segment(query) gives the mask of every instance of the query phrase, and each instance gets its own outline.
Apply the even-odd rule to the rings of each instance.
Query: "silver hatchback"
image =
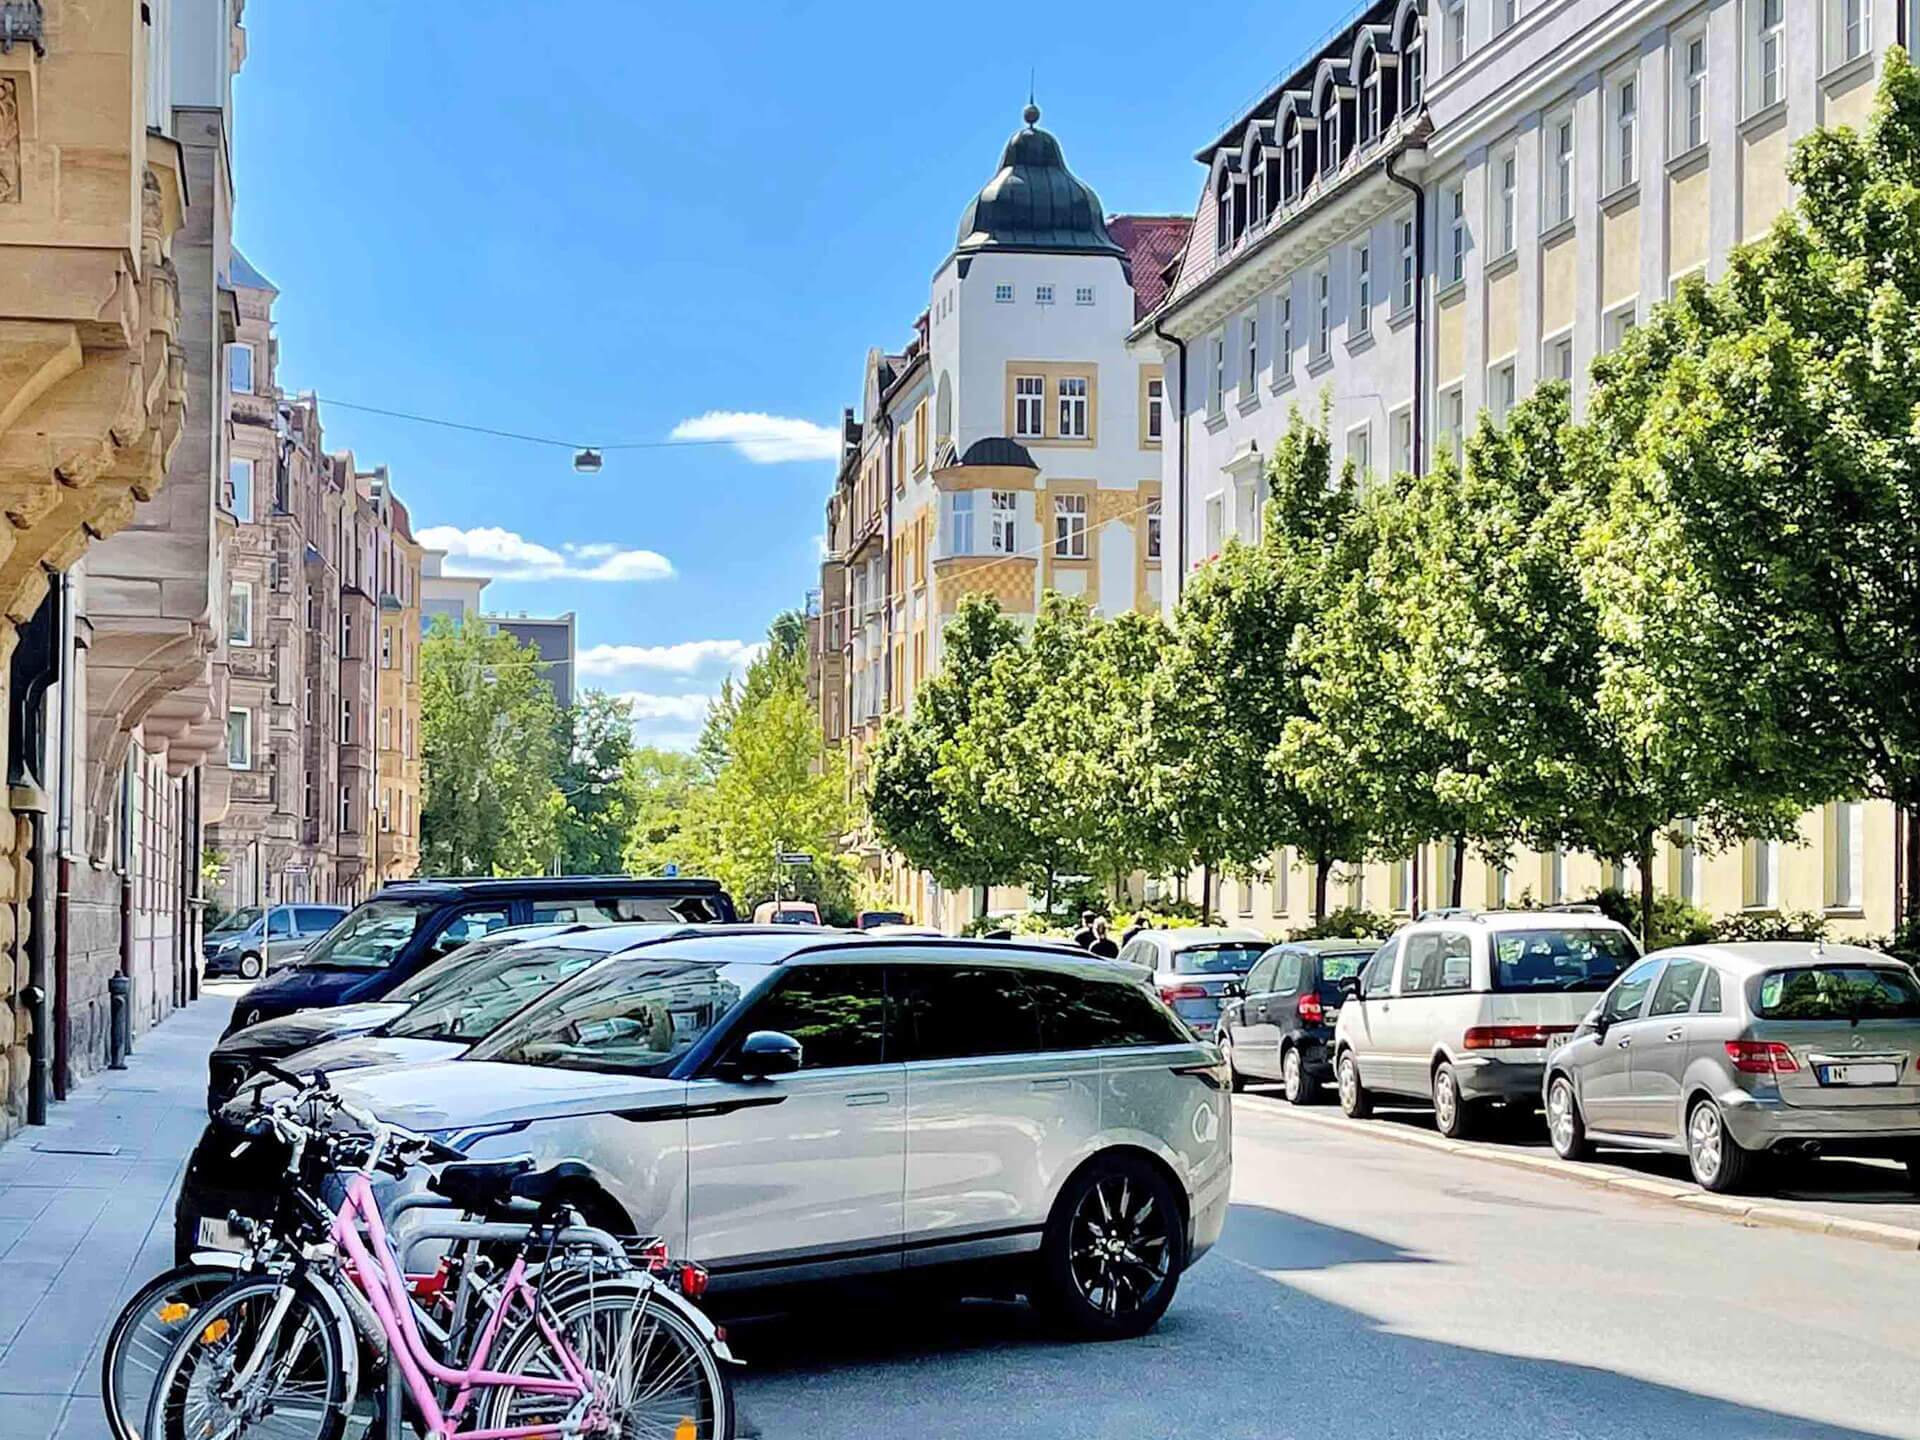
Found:
[[[1770,942],[1675,948],[1649,955],[1622,974],[1568,1042],[1550,1056],[1543,1081],[1550,1138],[1562,1158],[1583,1159],[1595,1143],[1686,1154],[1697,1182],[1712,1192],[1741,1189],[1761,1155],[1827,1152],[1891,1156],[1904,1161],[1910,1181],[1920,1186],[1920,979],[1902,962],[1863,947],[1796,942]]]

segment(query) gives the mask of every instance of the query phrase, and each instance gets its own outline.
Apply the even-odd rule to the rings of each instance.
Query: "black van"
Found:
[[[256,985],[236,1006],[226,1033],[298,1010],[377,1000],[418,970],[483,934],[509,925],[630,922],[725,923],[737,920],[732,900],[714,879],[607,877],[428,879],[391,883],[347,915],[293,966]]]

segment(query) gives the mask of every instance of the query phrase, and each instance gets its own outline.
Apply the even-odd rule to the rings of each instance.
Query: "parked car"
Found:
[[[1369,1114],[1375,1095],[1388,1094],[1432,1103],[1439,1131],[1454,1139],[1470,1133],[1486,1101],[1536,1104],[1548,1052],[1571,1035],[1593,1003],[1640,955],[1632,934],[1591,907],[1562,907],[1522,912],[1433,911],[1404,927],[1367,962],[1340,1011],[1335,1031],[1335,1073],[1342,1109],[1351,1117]]]
[[[736,915],[730,898],[714,879],[613,877],[414,880],[389,885],[358,907],[304,954],[299,964],[256,986],[236,1007],[226,1033],[295,1011],[381,999],[418,971],[491,931],[520,924],[646,922],[690,924],[732,921]]]
[[[210,1113],[226,1102],[263,1063],[277,1063],[310,1047],[372,1032],[406,1013],[420,1000],[445,986],[462,984],[470,969],[489,956],[507,948],[589,928],[578,924],[505,927],[470,943],[408,978],[379,1000],[295,1012],[227,1033],[210,1052],[208,1102]]]
[[[1333,939],[1290,942],[1274,946],[1261,955],[1244,982],[1228,985],[1221,1009],[1217,1039],[1237,1091],[1248,1078],[1282,1082],[1286,1099],[1293,1104],[1317,1104],[1333,1074],[1332,1043],[1336,1021],[1347,991],[1342,982],[1353,980],[1378,947],[1377,942]]]
[[[857,912],[855,922],[855,929],[866,930],[885,925],[907,925],[912,923],[905,911],[870,909]]]
[[[210,977],[236,975],[250,980],[284,967],[333,928],[348,912],[346,907],[333,905],[281,904],[263,908],[249,906],[233,913],[205,935],[203,943],[204,974]]]
[[[1696,1181],[1709,1191],[1736,1191],[1750,1181],[1762,1156],[1827,1152],[1891,1156],[1904,1162],[1909,1183],[1920,1189],[1920,982],[1909,967],[1880,953],[1854,946],[1798,941],[1679,947],[1650,955],[1623,974],[1546,1066],[1544,1093],[1551,1142],[1562,1158],[1583,1159],[1596,1143],[1686,1154]]]
[[[811,902],[796,900],[764,901],[755,908],[754,921],[761,924],[789,924],[817,926],[821,924],[821,916],[817,906]]]
[[[477,1158],[577,1159],[592,1175],[571,1197],[591,1220],[624,1233],[654,1234],[710,1267],[714,1294],[857,1276],[921,1277],[936,1266],[993,1289],[1023,1289],[1086,1334],[1127,1336],[1148,1330],[1170,1302],[1182,1272],[1214,1244],[1227,1211],[1232,1124],[1219,1057],[1151,994],[1110,967],[1039,946],[952,940],[891,941],[816,932],[715,934],[662,941],[579,974],[455,1060],[350,1071],[336,1088],[385,1119],[434,1133]],[[241,1196],[279,1157],[234,1149],[231,1128],[213,1131],[190,1162],[186,1195]],[[244,1112],[237,1100],[216,1124],[230,1128]]]
[[[1117,962],[1143,970],[1162,999],[1199,1034],[1211,1037],[1216,1033],[1222,999],[1230,982],[1241,982],[1272,942],[1255,929],[1228,927],[1197,927],[1145,931],[1122,949]]]

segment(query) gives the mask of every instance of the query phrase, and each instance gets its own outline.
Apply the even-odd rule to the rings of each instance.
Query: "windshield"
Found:
[[[588,945],[522,945],[498,946],[493,953],[472,957],[473,945],[459,952],[465,959],[454,974],[442,974],[438,983],[426,990],[411,1010],[387,1024],[382,1033],[393,1037],[473,1043],[488,1036],[509,1017],[562,982],[605,957],[606,950]]]
[[[385,968],[412,938],[422,920],[436,908],[438,902],[374,901],[366,902],[351,912],[305,955],[301,968]]]
[[[1201,945],[1176,951],[1173,958],[1175,972],[1183,974],[1235,974],[1248,972],[1269,947],[1261,942],[1229,942]]]
[[[542,937],[501,930],[470,942],[420,970],[396,986],[383,997],[384,1001],[410,1004],[434,997],[437,990],[451,980],[456,983],[464,970],[480,957]]]
[[[257,907],[243,907],[226,916],[207,932],[209,936],[225,935],[244,931],[252,927],[260,918],[262,911]]]
[[[569,1069],[647,1075],[663,1074],[772,971],[767,967],[663,959],[610,965],[582,975],[501,1026],[464,1058]]]
[[[1533,929],[1495,933],[1492,938],[1493,988],[1497,992],[1603,991],[1639,954],[1630,936],[1622,930],[1597,928]]]
[[[1862,965],[1837,965],[1769,972],[1760,978],[1755,1015],[1770,1020],[1920,1019],[1920,987],[1911,975],[1899,970]]]

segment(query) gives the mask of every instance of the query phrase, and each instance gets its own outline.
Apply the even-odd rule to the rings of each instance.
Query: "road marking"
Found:
[[[1269,1113],[1358,1137],[1371,1137],[1549,1175],[1594,1187],[1677,1204],[1696,1212],[1717,1215],[1738,1223],[1827,1235],[1909,1251],[1920,1251],[1920,1229],[1754,1202],[1738,1197],[1715,1195],[1690,1186],[1613,1173],[1551,1155],[1499,1149],[1482,1143],[1451,1141],[1442,1136],[1397,1125],[1355,1121],[1339,1113],[1314,1107],[1297,1107],[1271,1097],[1242,1092],[1233,1099]]]

